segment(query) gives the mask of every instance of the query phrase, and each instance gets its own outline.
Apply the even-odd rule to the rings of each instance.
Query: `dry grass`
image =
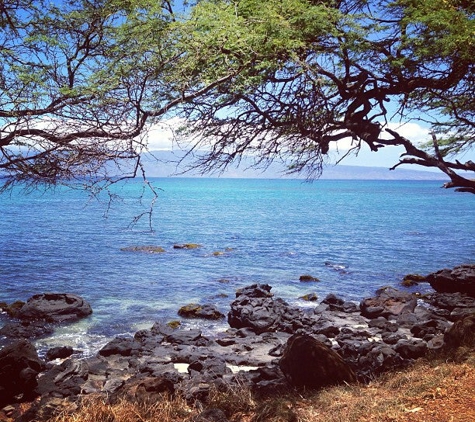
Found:
[[[335,387],[315,393],[292,394],[265,400],[256,400],[247,388],[233,388],[225,393],[213,392],[207,406],[222,409],[231,422],[319,422],[413,422],[417,421],[430,422],[475,422],[475,351],[472,350],[465,361],[461,363],[438,361],[429,362],[421,361],[409,370],[388,374],[366,385],[356,385]],[[125,401],[112,405],[106,404],[100,397],[86,397],[79,410],[71,414],[60,415],[51,422],[178,422],[191,421],[203,409],[190,406],[181,398],[159,400],[148,404],[135,404]]]

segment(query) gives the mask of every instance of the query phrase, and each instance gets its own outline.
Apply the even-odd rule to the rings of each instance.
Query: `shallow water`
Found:
[[[275,294],[291,302],[303,304],[297,297],[315,291],[321,300],[330,291],[351,300],[359,300],[384,285],[398,285],[405,274],[430,272],[475,260],[475,196],[441,189],[438,181],[339,181],[321,180],[310,184],[298,180],[200,179],[153,179],[155,186],[161,188],[153,217],[153,233],[149,230],[146,219],[129,229],[132,218],[143,210],[137,200],[143,185],[139,180],[120,188],[122,200],[114,203],[106,219],[107,202],[89,201],[83,192],[63,189],[26,195],[19,192],[0,197],[0,301],[26,300],[33,294],[49,291],[77,293],[90,302],[94,312],[90,318],[58,329],[53,337],[38,342],[39,348],[68,343],[91,354],[113,336],[132,333],[141,328],[148,328],[157,320],[179,319],[176,313],[179,307],[190,302],[213,302],[226,314],[236,289],[254,283],[269,283]],[[120,248],[140,245],[162,246],[167,252],[160,254],[125,252]],[[173,249],[175,243],[199,243],[202,248],[191,250]],[[208,331],[219,328],[221,324],[187,321]],[[320,278],[319,283],[300,283],[299,278],[304,273]]]

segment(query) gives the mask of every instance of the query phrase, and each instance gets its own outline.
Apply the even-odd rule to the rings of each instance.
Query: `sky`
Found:
[[[357,166],[382,167],[389,168],[393,166],[399,161],[399,157],[404,151],[404,147],[385,147],[376,152],[370,151],[369,147],[365,144],[357,154],[353,153],[343,159],[340,165]],[[167,151],[180,149],[173,139],[173,128],[177,128],[180,122],[178,118],[172,118],[155,125],[149,132],[149,142],[148,147],[150,151]],[[414,122],[410,122],[403,125],[390,123],[389,127],[394,130],[397,130],[400,134],[416,143],[424,143],[430,140],[429,128]],[[329,159],[331,163],[335,163],[346,154],[351,145],[350,140],[343,140],[331,146],[330,155]],[[408,165],[404,165],[399,167],[414,170],[433,171],[437,170],[420,166]]]

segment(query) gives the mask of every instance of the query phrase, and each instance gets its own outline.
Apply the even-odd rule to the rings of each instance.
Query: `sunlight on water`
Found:
[[[318,181],[312,184],[294,180],[180,179],[158,179],[153,182],[161,189],[153,218],[154,232],[149,232],[146,220],[133,227],[128,227],[134,216],[144,210],[136,200],[142,183],[132,183],[119,190],[124,199],[115,203],[105,218],[106,203],[89,202],[85,193],[69,190],[24,195],[20,193],[0,198],[0,276],[1,284],[0,301],[26,300],[34,294],[52,291],[79,294],[91,303],[94,313],[84,321],[58,328],[53,337],[38,341],[42,348],[58,345],[70,344],[88,354],[98,350],[110,337],[132,333],[144,327],[148,328],[157,320],[166,321],[180,319],[176,311],[187,303],[213,303],[226,315],[238,288],[255,283],[267,283],[273,287],[272,292],[293,304],[313,306],[298,299],[302,295],[315,292],[321,301],[329,292],[357,301],[384,285],[398,285],[405,274],[430,272],[475,260],[475,197],[440,189],[438,182],[350,181]],[[201,321],[183,321],[186,326],[200,327],[209,333],[225,327],[225,321],[214,324]],[[164,253],[145,253],[125,251],[120,249],[146,245],[160,246]],[[173,248],[176,243],[195,243],[202,246],[191,250]],[[321,282],[303,283],[298,279],[305,273],[318,278]]]

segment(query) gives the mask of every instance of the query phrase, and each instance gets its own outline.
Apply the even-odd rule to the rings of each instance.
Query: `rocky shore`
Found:
[[[96,356],[82,360],[70,347],[61,347],[50,350],[42,361],[29,340],[47,334],[54,326],[89,315],[93,311],[84,299],[70,294],[50,294],[36,295],[25,304],[0,304],[0,308],[9,312],[13,320],[0,329],[0,334],[11,340],[0,352],[0,408],[14,419],[24,421],[47,418],[56,410],[77,401],[82,395],[97,393],[112,401],[124,396],[136,400],[147,400],[162,394],[181,394],[189,400],[205,402],[212,388],[223,390],[238,385],[248,385],[256,394],[264,396],[286,391],[290,388],[315,388],[345,382],[366,382],[383,372],[406,366],[418,358],[466,343],[473,344],[475,337],[475,265],[466,265],[442,271],[425,276],[407,276],[405,283],[429,282],[436,291],[423,295],[389,287],[382,288],[373,296],[356,303],[347,301],[335,295],[329,295],[313,308],[298,308],[273,295],[271,286],[265,284],[248,286],[238,290],[227,315],[228,329],[210,338],[197,329],[187,330],[176,324],[157,322],[149,329],[139,331],[132,337],[116,338],[103,347]],[[210,304],[187,306],[182,315],[221,319],[222,315]],[[19,415],[17,402],[33,402],[28,412]]]

